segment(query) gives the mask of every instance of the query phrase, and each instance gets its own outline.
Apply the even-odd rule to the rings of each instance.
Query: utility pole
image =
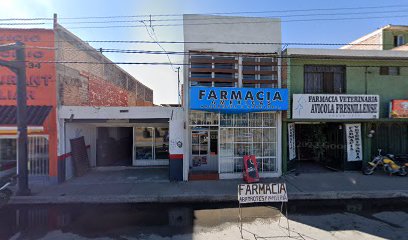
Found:
[[[180,67],[177,67],[178,84],[177,87],[178,85],[178,104],[181,104],[181,100],[180,85],[180,73],[179,75],[180,71]]]
[[[15,44],[9,44],[0,46],[0,51],[5,51],[16,50],[16,60],[13,62],[8,61],[0,60],[0,65],[7,67],[17,75],[17,128],[18,126],[17,135],[17,163],[18,185],[18,189],[16,195],[22,196],[26,196],[32,194],[28,186],[28,156],[27,145],[28,141],[27,130],[27,106],[26,83],[26,74],[25,51],[25,47],[24,43],[20,42],[16,42]]]

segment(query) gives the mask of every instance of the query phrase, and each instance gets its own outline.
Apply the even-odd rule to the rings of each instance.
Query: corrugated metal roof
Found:
[[[27,125],[32,126],[42,126],[45,120],[50,112],[52,108],[52,106],[27,106]],[[17,107],[15,106],[0,106],[0,125],[17,125]]]

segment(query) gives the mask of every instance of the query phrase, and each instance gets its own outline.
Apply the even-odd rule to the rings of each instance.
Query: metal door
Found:
[[[336,170],[344,170],[345,154],[345,149],[346,147],[345,142],[345,138],[344,134],[346,129],[342,123],[327,123],[325,128],[327,135],[327,143],[324,147],[325,151],[323,162],[325,163],[327,167]]]

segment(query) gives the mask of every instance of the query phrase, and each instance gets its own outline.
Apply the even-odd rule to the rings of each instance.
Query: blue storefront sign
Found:
[[[267,88],[224,88],[202,87],[191,87],[190,94],[190,109],[195,110],[236,113],[271,111],[280,111],[288,109],[288,93],[287,89]]]

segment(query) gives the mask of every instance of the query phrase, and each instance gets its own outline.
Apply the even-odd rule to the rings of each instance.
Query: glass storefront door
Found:
[[[169,153],[169,131],[168,127],[134,127],[134,150],[133,165],[136,166],[166,165],[168,165]]]
[[[191,132],[192,146],[191,151],[192,167],[193,171],[218,171],[218,130],[214,130],[207,127],[203,127],[201,128],[193,128]]]

